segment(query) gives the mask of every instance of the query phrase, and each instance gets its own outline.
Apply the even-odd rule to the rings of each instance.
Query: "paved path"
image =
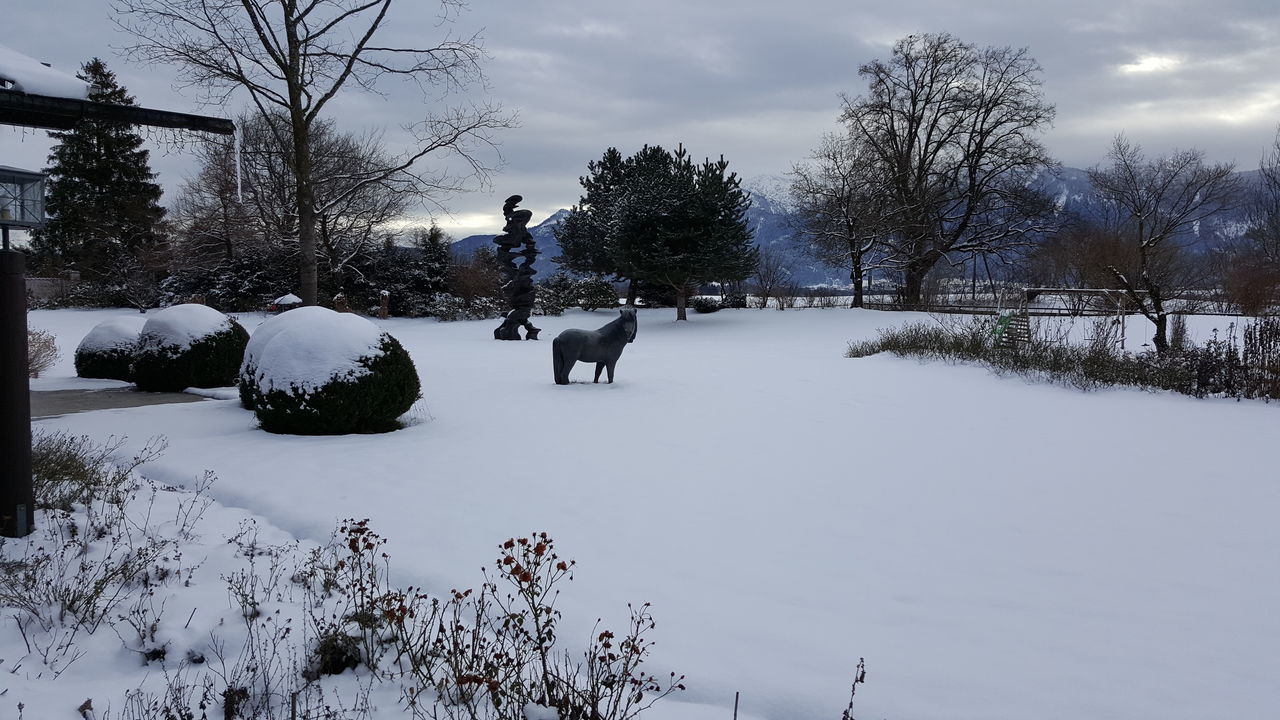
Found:
[[[171,403],[197,402],[206,399],[197,395],[170,392],[156,393],[141,392],[130,388],[112,388],[108,389],[84,390],[30,391],[31,416],[33,420],[68,414],[95,410],[125,408]]]

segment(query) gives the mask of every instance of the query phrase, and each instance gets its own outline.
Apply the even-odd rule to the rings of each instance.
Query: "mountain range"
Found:
[[[745,180],[742,186],[752,195],[752,205],[746,216],[757,247],[778,249],[791,258],[792,278],[803,286],[824,285],[844,286],[848,284],[847,270],[827,267],[809,258],[802,241],[797,238],[786,203],[787,179],[781,176],[765,175]],[[1060,213],[1077,215],[1086,219],[1102,217],[1104,211],[1085,170],[1063,167],[1041,175],[1037,180],[1044,192],[1055,201]],[[1248,223],[1244,210],[1238,207],[1224,210],[1199,225],[1187,240],[1194,250],[1207,251],[1213,238],[1238,237]],[[559,267],[552,259],[561,253],[553,231],[570,211],[561,209],[530,229],[540,254],[534,264],[540,279],[555,273]],[[481,247],[493,247],[493,234],[468,236],[453,244],[455,255],[468,256]],[[1240,173],[1246,185],[1256,182],[1257,171]]]

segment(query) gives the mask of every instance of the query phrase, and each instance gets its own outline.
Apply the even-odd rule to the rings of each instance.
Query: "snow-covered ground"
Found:
[[[579,566],[561,601],[564,644],[585,637],[596,617],[622,625],[628,602],[651,602],[658,625],[652,670],[684,672],[689,690],[654,707],[651,718],[729,718],[736,690],[745,718],[839,718],[859,656],[867,658],[867,684],[858,690],[857,717],[903,720],[1280,718],[1275,682],[1280,675],[1280,476],[1272,444],[1280,430],[1280,406],[1118,390],[1089,393],[991,376],[983,369],[878,356],[846,360],[846,342],[923,315],[810,309],[724,311],[676,324],[671,310],[642,310],[638,337],[618,362],[616,384],[591,385],[589,368],[579,365],[568,388],[553,384],[549,340],[563,328],[602,326],[612,314],[576,312],[540,319],[543,342],[494,342],[495,321],[451,323],[401,319],[379,321],[415,358],[425,393],[410,428],[384,435],[297,437],[265,434],[233,399],[88,413],[40,421],[36,427],[99,437],[128,434],[131,447],[163,434],[170,449],[143,471],[160,483],[189,484],[207,468],[218,475],[203,532],[217,541],[248,514],[305,541],[324,541],[340,517],[365,517],[388,539],[396,581],[439,592],[474,585],[504,538],[545,529]],[[85,658],[57,682],[5,676],[1,715],[25,700],[28,718],[68,717],[68,700],[123,687],[158,669]],[[32,388],[103,387],[73,378],[70,352],[91,327],[121,311],[32,311],[28,324],[57,333],[64,359]],[[0,658],[24,654],[12,622],[0,628]],[[1204,317],[1192,326],[1201,338],[1224,319]],[[1150,336],[1146,321],[1134,318],[1129,338]],[[239,317],[251,332],[263,316]],[[379,716],[400,717],[400,709],[388,704]]]

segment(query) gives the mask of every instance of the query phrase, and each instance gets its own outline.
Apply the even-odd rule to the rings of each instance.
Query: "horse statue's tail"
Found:
[[[567,376],[568,372],[563,354],[562,340],[558,337],[552,341],[554,379],[556,384],[563,385],[570,384]]]

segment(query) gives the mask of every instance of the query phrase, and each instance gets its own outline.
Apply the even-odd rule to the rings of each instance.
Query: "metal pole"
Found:
[[[25,265],[23,253],[4,249],[0,254],[0,537],[23,537],[34,531],[34,503],[32,473],[30,411],[27,346]]]

